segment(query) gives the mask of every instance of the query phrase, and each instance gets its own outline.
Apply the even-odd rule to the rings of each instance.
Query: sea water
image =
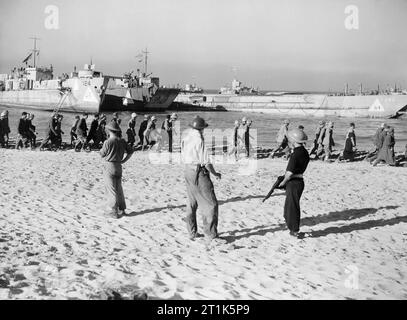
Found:
[[[237,112],[178,112],[178,118],[180,122],[181,130],[186,129],[195,115],[199,115],[205,119],[209,124],[211,129],[218,129],[223,130],[233,128],[235,120],[241,120],[243,116],[252,121],[252,135],[256,133],[257,139],[257,145],[264,148],[274,148],[276,145],[276,136],[278,131],[286,117],[283,115],[275,115],[263,113]],[[334,133],[335,149],[340,150],[344,148],[345,136],[350,122],[354,122],[356,126],[357,148],[360,150],[368,150],[372,148],[372,137],[379,126],[383,122],[395,128],[395,135],[396,141],[395,152],[404,152],[407,141],[407,119],[382,119],[329,117],[321,120],[334,121]],[[43,139],[46,135],[48,123],[52,113],[48,112],[29,109],[11,108],[0,106],[0,112],[4,110],[9,110],[9,120],[11,132],[10,137],[13,141],[17,136],[18,121],[23,111],[34,113],[35,117],[33,123],[36,127],[36,131],[38,132],[37,141]],[[304,126],[309,139],[309,145],[312,144],[318,122],[322,118],[308,117],[289,117],[291,129],[300,125]],[[75,113],[62,113],[64,117],[62,125],[62,130],[64,131],[63,142],[70,142],[70,129],[74,121]],[[124,133],[130,118],[131,112],[120,112],[118,117],[122,119],[121,127]],[[162,123],[168,113],[153,113],[157,118],[157,128],[161,128]],[[136,133],[143,118],[144,113],[139,113],[137,118],[136,127]],[[89,129],[93,116],[90,113],[87,121]],[[112,117],[112,113],[106,113],[108,122]]]

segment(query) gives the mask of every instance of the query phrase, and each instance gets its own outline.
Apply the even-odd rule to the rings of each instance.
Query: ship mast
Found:
[[[147,47],[144,52],[143,50],[142,52],[145,56],[144,60],[145,64],[145,68],[144,69],[145,75],[147,75],[147,70],[148,58],[148,54],[151,53],[147,51]]]
[[[40,38],[34,37],[29,38],[34,40],[34,47],[32,51],[33,52],[33,56],[34,68],[36,67],[36,56],[38,52],[39,54],[39,50],[37,50],[37,40],[40,40]]]

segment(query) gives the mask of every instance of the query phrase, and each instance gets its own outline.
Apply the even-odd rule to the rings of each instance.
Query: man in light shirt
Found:
[[[214,191],[214,187],[209,174],[213,174],[217,179],[221,179],[221,174],[215,171],[214,167],[210,162],[209,156],[204,141],[203,131],[208,125],[202,117],[196,116],[190,125],[191,129],[186,133],[181,143],[181,153],[183,162],[185,165],[185,176],[188,198],[186,222],[190,238],[193,241],[197,236],[198,232],[197,228],[196,213],[198,206],[202,209],[204,233],[206,237],[209,241],[218,238],[217,226],[218,222],[218,202]]]

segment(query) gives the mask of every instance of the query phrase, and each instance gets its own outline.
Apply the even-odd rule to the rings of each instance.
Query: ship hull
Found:
[[[256,112],[275,114],[285,116],[307,116],[324,117],[328,116],[351,117],[377,117],[387,118],[396,117],[406,111],[407,107],[407,95],[380,95],[358,96],[331,96],[319,94],[304,94],[264,95],[239,95],[207,94],[201,95],[181,94],[176,98],[175,102],[197,106],[212,108],[223,108],[229,111]]]
[[[119,88],[117,89],[107,89],[104,96],[101,106],[101,111],[123,111],[146,112],[162,112],[168,109],[178,95],[179,91],[178,89],[159,88],[149,99],[149,91],[145,88]]]
[[[96,93],[92,93],[91,90],[84,95],[79,96],[70,91],[65,91],[58,89],[41,89],[37,90],[27,90],[5,91],[0,92],[0,105],[12,107],[33,109],[35,110],[54,111],[54,110],[66,112],[82,112],[93,113],[99,111],[100,102],[100,98]]]
[[[81,87],[77,88],[73,87],[70,91],[55,89],[27,90],[4,91],[0,92],[0,105],[9,107],[48,111],[55,111],[81,113],[95,113],[105,111],[137,111],[160,112],[167,110],[178,94],[179,90],[160,88],[147,102],[147,99],[143,100],[129,99],[128,104],[123,104],[127,91],[133,89],[119,90],[110,90],[101,94],[90,86],[84,89]]]

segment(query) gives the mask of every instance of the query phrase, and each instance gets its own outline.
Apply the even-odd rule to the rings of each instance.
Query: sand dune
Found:
[[[257,170],[246,175],[240,166],[228,164],[218,165],[224,179],[214,182],[220,205],[219,231],[228,243],[223,245],[207,247],[202,237],[194,241],[188,240],[184,219],[186,196],[181,164],[151,164],[146,153],[136,153],[124,168],[124,184],[129,216],[117,220],[106,217],[101,159],[97,153],[44,152],[0,150],[0,299],[99,299],[106,288],[144,289],[151,297],[190,299],[261,299],[386,298],[407,299],[407,260],[406,256],[407,232],[407,169],[381,166],[374,168],[365,163],[326,164],[312,161],[306,174],[306,187],[302,202],[302,231],[311,233],[306,239],[299,240],[289,237],[282,215],[284,196],[279,190],[263,205],[261,201],[278,175],[284,171],[286,164],[282,159],[262,159],[257,162]]]

